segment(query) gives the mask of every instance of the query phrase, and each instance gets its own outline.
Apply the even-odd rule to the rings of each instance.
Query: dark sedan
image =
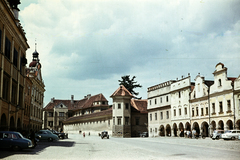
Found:
[[[9,131],[0,131],[0,148],[11,148],[16,151],[23,149],[33,148],[31,147],[33,147],[32,142],[28,139],[24,138],[21,133],[17,132]]]

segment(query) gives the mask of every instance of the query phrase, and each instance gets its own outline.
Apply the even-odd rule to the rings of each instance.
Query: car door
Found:
[[[6,139],[4,139],[4,133],[0,133],[0,148],[7,148]]]

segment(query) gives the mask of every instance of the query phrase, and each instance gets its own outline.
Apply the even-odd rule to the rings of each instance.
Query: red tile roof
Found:
[[[137,110],[141,112],[139,113],[148,113],[147,110],[147,100],[143,100],[131,99],[131,106],[135,108]]]
[[[86,98],[79,100],[74,100],[72,104],[71,101],[72,100],[64,100],[54,99],[53,102],[49,102],[44,109],[45,110],[53,110],[54,107],[59,104],[62,103],[69,108],[67,109],[70,110],[77,110],[81,109],[85,108],[84,109],[88,108],[93,107],[93,103],[99,101],[103,102],[108,102],[106,98],[102,95],[104,94],[98,94],[93,96],[92,96],[88,98]],[[106,103],[106,106],[108,106],[107,103]],[[105,105],[101,105],[101,106],[105,106]]]
[[[128,96],[133,97],[133,95],[122,85],[109,97],[122,96]]]

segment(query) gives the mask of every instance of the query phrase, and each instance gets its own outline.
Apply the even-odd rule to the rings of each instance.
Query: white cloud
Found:
[[[31,61],[34,50],[35,38],[38,44],[37,49],[39,53],[43,69],[42,73],[46,86],[45,100],[48,102],[51,97],[69,98],[72,93],[80,95],[80,98],[89,93],[103,93],[108,99],[112,91],[113,93],[118,86],[118,80],[123,75],[129,74],[137,76],[137,80],[143,87],[140,94],[143,98],[147,98],[147,88],[153,85],[191,73],[194,78],[200,72],[208,79],[213,79],[212,73],[216,64],[221,61],[226,67],[230,66],[228,72],[231,76],[238,76],[240,72],[240,68],[236,67],[240,59],[239,55],[240,47],[240,2],[233,0],[227,1],[223,0],[201,1],[160,1],[154,0],[150,1],[140,0],[129,1],[107,0],[102,1],[96,0],[87,1],[81,0],[63,1],[65,0],[38,0],[38,1],[25,7],[20,13],[21,21],[27,34],[28,42],[31,47],[28,51],[28,61]]]

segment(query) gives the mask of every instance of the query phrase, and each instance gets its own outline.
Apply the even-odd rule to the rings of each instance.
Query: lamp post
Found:
[[[234,82],[232,82],[231,85],[232,85],[233,99],[233,110],[234,118],[234,122],[233,126],[234,124],[233,129],[235,129],[235,118],[236,120],[235,113],[235,105],[234,92]]]

